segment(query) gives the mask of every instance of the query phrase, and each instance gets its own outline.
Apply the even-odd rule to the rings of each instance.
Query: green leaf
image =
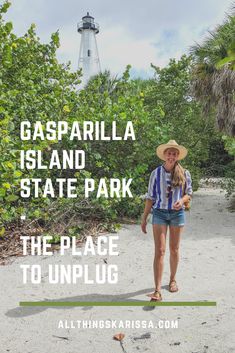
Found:
[[[4,235],[5,231],[5,227],[0,227],[0,237],[2,237]]]
[[[14,169],[15,168],[13,163],[9,161],[5,161],[7,162],[4,162],[4,166],[9,169]]]
[[[12,22],[8,22],[5,24],[5,28],[8,34],[9,33],[12,31],[13,27],[13,26]]]
[[[19,196],[15,195],[10,195],[5,198],[7,202],[13,202],[19,199]]]
[[[232,63],[235,59],[235,54],[234,56],[226,57],[221,60],[218,62],[217,61],[216,68],[218,69],[222,68],[225,64],[230,63]]]
[[[7,1],[2,5],[0,7],[0,13],[6,13],[8,9],[11,5],[12,4],[8,1]]]
[[[51,37],[52,41],[58,49],[60,45],[59,34],[59,32],[58,31],[54,33],[52,33]]]
[[[1,185],[3,185],[5,189],[10,189],[11,188],[11,184],[9,183],[4,183]]]
[[[3,47],[2,62],[4,67],[10,67],[12,63],[12,49],[10,45],[9,44],[5,44],[4,49]]]
[[[14,172],[14,177],[18,178],[22,176],[22,172],[18,170],[17,170],[15,171]]]
[[[6,189],[2,188],[0,188],[0,197],[4,197],[6,193]]]

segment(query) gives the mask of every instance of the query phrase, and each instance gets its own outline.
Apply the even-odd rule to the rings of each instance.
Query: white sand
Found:
[[[58,254],[50,258],[43,256],[39,258],[30,256],[19,258],[9,265],[0,267],[0,316],[0,352],[23,353],[43,353],[48,352],[71,353],[116,353],[149,352],[226,353],[235,352],[235,337],[232,333],[235,325],[235,308],[234,293],[235,285],[234,238],[235,220],[234,213],[230,213],[226,208],[228,203],[218,189],[200,189],[194,196],[192,209],[187,215],[187,225],[182,236],[181,249],[181,258],[177,278],[180,291],[174,294],[168,292],[169,268],[168,250],[166,255],[162,294],[165,301],[195,301],[208,300],[217,302],[217,307],[157,307],[151,311],[141,307],[23,308],[18,307],[19,301],[48,299],[77,301],[86,300],[149,300],[145,295],[153,290],[152,262],[153,258],[153,243],[151,225],[148,225],[148,235],[141,234],[139,225],[125,225],[119,233],[119,257],[107,259],[108,263],[117,263],[119,268],[119,282],[115,285],[52,285],[47,283],[47,264],[52,263],[81,263],[77,257],[71,257],[69,251],[63,259]],[[157,328],[140,328],[84,329],[70,328],[58,329],[58,320],[72,320],[76,325],[76,320],[127,320],[151,320],[155,325],[161,320],[178,320],[178,328],[161,329]],[[37,263],[42,265],[44,279],[42,285],[22,284],[22,274],[19,266],[23,263]],[[87,264],[103,264],[106,256],[85,258]],[[118,342],[111,338],[117,332],[124,332],[123,349]]]

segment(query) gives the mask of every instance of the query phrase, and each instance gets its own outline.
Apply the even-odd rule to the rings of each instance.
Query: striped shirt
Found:
[[[172,187],[171,180],[171,173],[166,170],[163,165],[162,165],[153,170],[150,176],[148,188],[148,192],[146,198],[154,201],[152,208],[172,210],[173,208],[173,204],[181,198],[186,194],[192,196],[192,182],[190,172],[187,170],[185,170],[186,183],[185,184],[185,191],[183,186]],[[183,194],[184,191],[184,195]]]

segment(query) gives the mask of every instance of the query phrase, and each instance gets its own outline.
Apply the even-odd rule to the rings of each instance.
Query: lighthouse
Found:
[[[90,16],[88,11],[86,16],[82,17],[82,21],[78,23],[77,27],[77,31],[81,34],[81,38],[79,55],[78,68],[82,68],[82,72],[83,76],[82,81],[83,87],[87,83],[92,76],[97,74],[101,72],[100,62],[98,53],[98,49],[96,40],[96,36],[99,32],[99,25],[94,21],[94,17]]]

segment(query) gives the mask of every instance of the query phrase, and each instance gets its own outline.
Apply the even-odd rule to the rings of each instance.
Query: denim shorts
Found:
[[[155,208],[153,209],[152,218],[152,224],[166,225],[173,226],[184,226],[185,222],[185,214],[183,209],[177,210],[179,211],[175,210],[157,209]]]

